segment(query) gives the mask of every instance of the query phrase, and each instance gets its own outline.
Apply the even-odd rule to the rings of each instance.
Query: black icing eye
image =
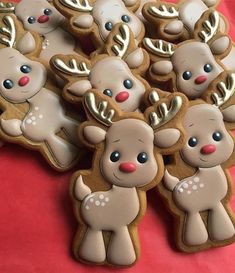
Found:
[[[128,79],[124,81],[123,84],[125,88],[130,89],[133,87],[133,82],[130,80]]]
[[[183,74],[183,78],[184,80],[188,80],[192,77],[192,73],[189,71],[185,71]]]
[[[105,89],[103,92],[103,94],[107,96],[112,97],[113,93],[110,89]]]
[[[207,63],[204,67],[204,71],[207,73],[210,73],[213,69],[212,65],[208,64]]]
[[[110,160],[113,162],[117,162],[120,158],[121,156],[119,152],[118,151],[114,151],[110,156]]]
[[[24,65],[20,67],[21,72],[25,74],[30,73],[32,71],[31,67],[27,65]]]
[[[218,132],[214,132],[212,136],[214,140],[218,142],[219,141],[221,141],[223,137],[221,133],[217,131]]]
[[[36,22],[36,18],[32,16],[31,15],[28,19],[28,21],[30,24],[34,24]]]
[[[8,79],[3,82],[3,86],[7,89],[9,89],[13,88],[14,84],[12,83],[14,82],[9,79]]]
[[[195,147],[198,143],[198,142],[197,138],[193,137],[191,137],[188,141],[189,146],[191,147]]]
[[[107,22],[105,25],[106,30],[111,31],[113,27],[113,24],[111,22]]]
[[[148,155],[144,152],[142,152],[138,154],[137,158],[138,162],[142,164],[146,163],[148,159]]]
[[[51,15],[52,14],[52,10],[50,9],[45,9],[44,12],[45,15]]]
[[[128,15],[124,15],[121,17],[122,21],[127,23],[130,22],[130,17]]]

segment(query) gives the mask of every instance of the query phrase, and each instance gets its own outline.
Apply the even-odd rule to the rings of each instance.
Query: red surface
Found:
[[[142,249],[141,257],[135,266],[129,269],[112,269],[105,267],[91,267],[75,262],[71,253],[71,242],[76,229],[76,222],[73,216],[68,191],[69,180],[71,173],[59,174],[51,170],[37,153],[28,151],[13,145],[6,145],[0,151],[0,273],[78,273],[91,272],[97,273],[114,272],[128,273],[132,272],[151,273],[155,272],[162,273],[180,273],[184,272],[197,273],[219,273],[223,272],[230,273],[235,272],[235,244],[226,247],[189,255],[180,253],[174,249],[171,218],[162,205],[160,200],[153,191],[148,194],[149,202],[147,213],[139,228],[139,233]],[[235,0],[222,1],[219,9],[228,17],[233,29],[232,35],[235,39]],[[235,195],[231,204],[235,212]],[[233,173],[235,182],[235,167]]]

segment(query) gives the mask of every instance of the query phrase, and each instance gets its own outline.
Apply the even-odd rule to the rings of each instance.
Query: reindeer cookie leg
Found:
[[[79,248],[79,257],[87,261],[88,261],[96,263],[101,263],[105,261],[106,257],[106,252],[103,237],[102,231],[98,230],[95,230],[89,227],[88,228]]]
[[[69,137],[72,142],[72,143],[77,144],[78,142],[78,128],[80,124],[79,123],[72,120],[73,119],[66,118],[68,119],[64,119],[62,126],[62,128],[64,128],[66,132],[66,133]]]
[[[199,212],[189,212],[186,217],[184,232],[184,238],[185,244],[186,244],[190,246],[195,245],[200,245],[206,243],[206,242],[208,239],[208,233]]]
[[[225,240],[230,238],[234,236],[235,235],[235,231],[234,226],[231,220],[222,203],[218,203],[209,213],[208,226],[209,233],[212,239],[215,240]]]
[[[133,244],[130,236],[129,231],[127,225],[116,230],[112,236],[108,247],[107,254],[107,258],[110,263],[117,265],[130,265],[134,263],[136,259],[136,256]]]
[[[77,156],[77,148],[73,145],[63,140],[57,136],[55,135],[50,135],[46,140],[47,143],[50,149],[59,165],[64,166],[69,166]]]

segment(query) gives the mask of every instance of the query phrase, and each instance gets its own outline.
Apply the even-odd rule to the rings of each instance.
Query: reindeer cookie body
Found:
[[[16,16],[21,20],[26,30],[33,31],[39,34],[43,37],[43,43],[40,58],[46,60],[48,63],[51,57],[57,54],[75,54],[76,42],[72,36],[66,31],[62,28],[65,18],[46,0],[39,0],[35,1],[27,0],[23,0],[18,4],[16,5],[15,12]]]
[[[143,38],[144,34],[144,26],[140,20],[131,10],[139,8],[136,5],[138,1],[128,1],[116,0],[108,1],[104,0],[86,1],[83,2],[79,0],[74,1],[70,0],[55,0],[55,5],[61,13],[65,15],[70,17],[70,23],[71,27],[75,34],[83,35],[92,34],[95,43],[100,47],[106,41],[107,37],[115,24],[123,22],[127,24],[131,29],[134,35],[135,39],[139,42]]]
[[[177,207],[185,214],[181,219],[181,231],[180,246],[185,250],[182,244],[187,246],[186,252],[191,250],[195,247],[201,249],[212,246],[223,245],[233,241],[235,233],[234,222],[233,216],[229,210],[229,193],[230,189],[228,177],[223,166],[227,162],[234,152],[234,139],[225,126],[224,118],[220,110],[213,105],[196,103],[189,108],[185,116],[184,125],[188,139],[188,141],[179,153],[183,161],[196,170],[195,174],[180,180],[166,171],[164,179],[164,184],[166,188],[172,192],[172,198]],[[207,222],[203,222],[201,213],[207,211]]]
[[[45,87],[47,79],[47,70],[42,64],[37,61],[32,61],[13,48],[5,48],[0,50],[1,59],[4,64],[0,71],[1,84],[0,91],[2,98],[12,105],[16,105],[21,103],[28,102],[30,108],[28,112],[22,120],[16,118],[13,113],[4,112],[1,117],[1,126],[3,133],[12,138],[22,136],[32,143],[40,144],[45,142],[56,163],[54,165],[64,170],[74,164],[78,155],[78,151],[75,145],[77,141],[76,132],[79,124],[67,116],[63,105],[60,100],[59,96],[54,92]],[[56,135],[64,128],[70,142]],[[6,117],[11,116],[11,119]]]
[[[228,54],[231,46],[230,40],[228,36],[221,34],[217,34],[219,22],[219,15],[216,11],[205,15],[206,16],[201,21],[201,25],[195,33],[195,39],[189,40],[176,45],[159,40],[144,39],[144,44],[150,54],[150,57],[153,63],[149,72],[152,79],[158,82],[171,82],[173,90],[181,92],[187,95],[188,98],[193,99],[201,97],[207,90],[209,85],[217,78],[219,74],[227,69],[222,63],[221,59]]]
[[[67,56],[59,55],[53,57],[51,61],[52,68],[58,75],[68,82],[64,89],[64,94],[66,99],[72,102],[75,102],[81,99],[84,93],[91,88],[99,90],[102,93],[113,99],[123,111],[136,111],[140,108],[145,91],[151,86],[140,76],[147,70],[149,64],[149,60],[147,52],[140,48],[136,47],[133,35],[127,25],[119,24],[114,27],[104,47],[102,54],[93,56],[90,60],[84,58],[71,55]]]
[[[96,91],[89,91],[84,96],[84,105],[86,109],[89,121],[82,124],[80,134],[87,145],[94,145],[96,151],[92,171],[79,171],[72,177],[71,192],[73,198],[77,218],[82,225],[74,242],[74,254],[80,260],[93,263],[105,263],[121,266],[128,266],[133,264],[138,257],[137,240],[137,224],[145,211],[145,192],[159,182],[162,175],[162,158],[160,153],[168,153],[180,146],[182,134],[179,128],[179,118],[173,128],[160,128],[181,114],[186,102],[183,97],[177,96],[172,97],[157,105],[146,110],[145,115],[138,113],[127,114],[115,109],[115,104],[105,96]],[[164,113],[158,111],[161,107],[165,109]],[[106,241],[106,236],[111,239]]]

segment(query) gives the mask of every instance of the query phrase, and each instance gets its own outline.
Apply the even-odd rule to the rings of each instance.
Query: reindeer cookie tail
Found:
[[[19,119],[15,119],[7,120],[1,119],[0,123],[1,125],[1,127],[4,132],[5,133],[10,136],[15,137],[22,135],[22,132],[21,127],[22,121],[18,120]]]
[[[91,191],[89,187],[84,184],[82,176],[80,175],[77,179],[75,183],[74,192],[75,197],[80,201],[83,201],[84,198],[90,194],[91,194]]]
[[[179,179],[178,178],[171,175],[170,175],[168,171],[166,169],[164,176],[164,185],[168,190],[173,191],[175,187],[179,182]]]

